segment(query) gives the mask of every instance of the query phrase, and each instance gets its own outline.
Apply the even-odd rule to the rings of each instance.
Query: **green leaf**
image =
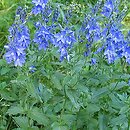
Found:
[[[2,82],[1,84],[0,82],[0,90],[4,89],[7,85],[6,82]]]
[[[122,89],[124,87],[128,86],[128,83],[124,81],[122,81],[118,83],[116,87],[116,90]]]
[[[56,112],[56,113],[62,110],[63,106],[63,102],[61,103],[58,102],[54,107],[54,112]]]
[[[70,128],[71,126],[76,120],[76,115],[69,114],[65,114],[61,116],[62,119],[64,123],[68,125]]]
[[[130,79],[130,74],[122,74],[121,77],[123,79]]]
[[[46,102],[52,97],[52,93],[47,87],[42,85],[43,84],[39,84],[38,91],[38,93],[41,98],[44,102]]]
[[[65,16],[63,10],[59,7],[61,6],[58,6],[58,8],[60,12],[63,22],[65,18]]]
[[[71,81],[72,76],[68,75],[63,79],[62,85],[63,83],[63,86],[69,83],[70,79]]]
[[[33,110],[28,111],[28,117],[29,117],[34,120],[36,121],[41,125],[47,126],[49,124],[49,120],[47,116],[43,113],[41,109],[34,107],[36,108],[31,109]]]
[[[0,59],[0,67],[3,66],[7,65],[6,64],[6,61],[4,59]]]
[[[72,69],[73,74],[74,73],[78,73],[82,70],[85,65],[85,60],[82,59],[80,60],[76,63]]]
[[[7,114],[12,115],[16,115],[20,113],[23,113],[24,111],[22,107],[20,106],[13,106],[8,109]]]
[[[68,127],[66,126],[56,126],[51,129],[53,130],[68,130]]]
[[[119,109],[119,110],[124,106],[124,102],[122,102],[119,98],[118,96],[117,98],[117,95],[111,93],[110,95],[109,93],[109,97],[110,97],[112,102],[111,103],[111,107],[116,108],[114,109]]]
[[[98,118],[99,126],[99,130],[107,130],[107,120],[104,115],[100,114],[99,115],[99,120]]]
[[[4,75],[10,71],[10,68],[6,67],[5,67],[1,69],[0,72],[1,75]]]
[[[93,130],[97,129],[98,125],[98,123],[96,119],[92,118],[89,119],[88,127],[87,125],[88,130]]]
[[[10,90],[5,89],[1,90],[0,88],[0,93],[2,98],[9,101],[14,101],[18,99],[16,98],[18,98],[16,94],[11,92]]]
[[[29,124],[28,119],[27,117],[20,116],[18,117],[13,117],[14,121],[15,119],[16,124],[22,128],[27,129],[29,125],[28,122]]]
[[[61,80],[61,75],[57,73],[56,73],[52,75],[51,79],[54,85],[54,87],[60,90],[62,89]]]
[[[116,126],[116,125],[120,126],[121,125],[125,123],[123,122],[128,122],[126,115],[122,114],[122,115],[117,116],[119,117],[113,118],[111,119],[110,123],[112,126]]]
[[[124,114],[130,111],[130,110],[129,106],[125,106],[121,108],[119,114]]]
[[[90,114],[93,114],[101,109],[100,108],[98,105],[94,104],[88,104],[88,105],[87,109]]]
[[[71,102],[78,111],[80,107],[80,104],[77,102],[78,98],[76,95],[76,92],[74,92],[67,90],[66,93],[67,97],[69,98]]]
[[[93,100],[98,100],[98,98],[99,98],[107,94],[108,94],[109,91],[107,87],[104,87],[99,89],[95,91],[93,91],[92,101]]]
[[[55,122],[51,125],[52,129],[53,130],[68,130],[68,127],[64,125],[61,125],[57,122]]]
[[[110,77],[108,75],[104,74],[99,74],[98,73],[97,78],[102,84],[105,83],[110,80]]]

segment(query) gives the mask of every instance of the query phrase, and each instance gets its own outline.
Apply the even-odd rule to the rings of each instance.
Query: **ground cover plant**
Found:
[[[122,21],[129,12],[129,9],[118,0],[99,0],[94,2],[97,4],[87,4],[73,3],[68,6],[59,1],[43,0],[32,0],[29,5],[25,4],[22,6],[17,8],[13,24],[9,28],[8,42],[4,46],[5,52],[0,60],[0,130],[83,130],[130,130],[130,33],[129,29],[125,30],[123,28]]]

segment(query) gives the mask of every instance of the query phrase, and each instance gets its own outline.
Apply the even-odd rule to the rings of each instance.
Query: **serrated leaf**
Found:
[[[124,114],[128,112],[129,110],[130,112],[130,110],[129,106],[125,106],[121,108],[119,114]]]
[[[47,90],[47,87],[42,85],[43,84],[39,84],[38,91],[38,93],[41,98],[44,102],[46,102],[52,97],[52,93],[51,92],[48,88]]]
[[[58,103],[54,106],[54,110],[56,113],[62,110],[63,106],[63,103]]]
[[[28,117],[29,117],[34,120],[36,121],[41,125],[47,126],[49,124],[49,120],[47,116],[43,113],[41,109],[37,108],[34,108],[28,112]]]
[[[68,130],[68,127],[66,126],[56,126],[51,129],[53,130]]]
[[[3,75],[4,75],[10,71],[10,68],[6,67],[4,67],[0,70],[0,74]]]
[[[51,125],[52,129],[53,130],[68,130],[68,127],[63,125],[63,126],[58,123],[59,122],[55,122]]]
[[[2,98],[9,101],[13,101],[17,100],[18,97],[17,96],[14,92],[13,94],[12,92],[5,89],[1,90],[0,88],[0,93]]]
[[[6,61],[4,59],[0,59],[0,66],[5,66],[6,65]]]
[[[63,79],[62,85],[63,83],[63,86],[67,84],[68,84],[71,79],[71,77],[72,76],[68,75]]]
[[[122,74],[121,77],[123,79],[130,79],[130,74]]]
[[[104,87],[99,89],[98,90],[93,92],[92,100],[93,99],[97,99],[101,97],[109,92],[108,88]]]
[[[98,127],[98,123],[96,119],[92,118],[90,118],[89,120],[88,127],[87,125],[88,130],[94,130]]]
[[[99,115],[99,120],[98,118],[99,126],[99,130],[107,130],[107,121],[106,123],[107,120],[104,115],[100,114]]]
[[[13,117],[14,121],[15,119],[16,124],[22,128],[27,129],[28,127],[28,118],[26,117],[21,116],[17,117]]]
[[[124,104],[125,103],[120,100],[119,99],[116,95],[112,94],[110,94],[109,97],[110,97],[112,101],[111,105],[112,107],[120,110],[124,105]]]
[[[7,114],[12,115],[16,115],[20,113],[23,113],[24,111],[22,107],[20,106],[13,106],[8,109]]]
[[[54,87],[60,90],[62,89],[61,80],[60,81],[61,78],[58,74],[54,73],[56,74],[52,75],[51,79],[54,85]]]
[[[98,105],[94,104],[88,104],[87,108],[88,112],[92,114],[100,110],[100,107]]]
[[[128,86],[128,83],[124,81],[122,81],[118,83],[116,87],[116,90],[118,90],[124,87]]]
[[[70,86],[73,86],[77,83],[78,79],[78,75],[75,75],[70,77],[70,81],[69,82]]]
[[[65,115],[61,115],[63,116],[61,117],[65,124],[68,124],[70,127],[76,119],[76,115],[68,114],[63,114]]]
[[[75,93],[77,92],[72,93],[71,91],[67,90],[66,93],[67,96],[70,100],[76,109],[79,110],[80,106],[81,105],[77,102],[78,98],[78,96],[77,98]]]
[[[2,82],[1,84],[0,82],[0,88],[1,90],[5,88],[7,86],[6,82]]]
[[[115,118],[112,118],[110,122],[110,123],[112,126],[121,125],[125,122],[127,122],[128,121],[126,115],[123,114]]]

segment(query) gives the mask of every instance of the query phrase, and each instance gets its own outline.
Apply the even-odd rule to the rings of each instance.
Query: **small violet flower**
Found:
[[[32,0],[32,3],[35,5],[33,9],[32,8],[32,13],[36,15],[40,13],[42,13],[42,11],[43,11],[45,7],[48,2],[48,0]]]
[[[94,65],[97,63],[96,59],[95,58],[91,58],[91,64]]]
[[[74,34],[74,32],[68,29],[65,29],[63,30],[58,33],[54,35],[55,39],[55,44],[54,45],[60,49],[58,50],[60,53],[60,61],[62,61],[65,57],[68,61],[69,60],[69,56],[67,50],[73,46],[73,45],[76,41]]]
[[[104,16],[109,17],[111,16],[109,15],[111,15],[114,8],[114,5],[113,0],[107,0],[105,4],[104,5],[102,12],[101,12]]]
[[[23,24],[13,24],[10,28],[9,30],[10,34],[8,38],[9,44],[4,46],[5,47],[7,51],[4,56],[7,61],[7,63],[11,63],[14,62],[14,65],[17,66],[21,66],[25,63],[26,55],[25,51],[28,47],[30,43],[30,37],[28,27]]]
[[[33,41],[38,44],[38,46],[39,50],[43,50],[42,49],[46,50],[47,49],[49,45],[49,40],[50,42],[53,38],[52,35],[47,27],[43,26],[42,26],[39,22],[37,26],[39,26],[39,27],[35,34]]]

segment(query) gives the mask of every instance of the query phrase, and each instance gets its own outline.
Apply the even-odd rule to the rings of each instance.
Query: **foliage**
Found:
[[[127,12],[126,8],[120,11],[118,7],[122,8],[120,2],[112,0],[103,1],[99,1],[94,6],[88,5],[89,8],[82,8],[82,12],[77,10],[77,7],[72,8],[71,3],[69,7],[62,3],[49,1],[47,0],[38,2],[37,0],[32,0],[32,4],[25,8],[20,7],[17,9],[13,25],[9,29],[8,43],[4,46],[6,51],[0,61],[0,130],[8,130],[126,130],[130,129],[130,49],[130,31],[125,31],[126,35],[123,34],[122,26],[121,23]],[[78,9],[81,10],[82,5]]]

